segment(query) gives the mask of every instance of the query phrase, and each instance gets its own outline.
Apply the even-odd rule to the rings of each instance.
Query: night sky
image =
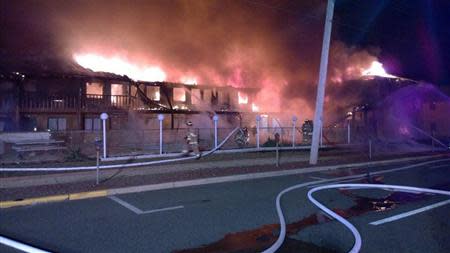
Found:
[[[67,1],[18,1],[0,0],[1,19],[0,48],[3,66],[8,63],[4,59],[20,61],[29,55],[69,55],[81,36],[102,49],[101,43],[109,46],[113,45],[121,50],[134,49],[149,52],[145,46],[151,45],[155,56],[166,65],[184,69],[194,66],[204,69],[204,65],[213,66],[222,76],[231,75],[228,62],[226,66],[219,61],[227,57],[222,49],[234,44],[241,52],[244,44],[254,50],[248,58],[258,59],[261,52],[265,53],[264,57],[269,58],[272,66],[285,76],[292,76],[302,70],[307,70],[302,78],[287,78],[288,83],[315,82],[322,35],[326,0],[296,1],[292,0],[188,1]],[[450,86],[450,1],[442,0],[363,0],[337,0],[336,4],[332,38],[332,50],[342,42],[347,50],[361,50],[377,57],[392,74],[442,85]],[[242,80],[255,81],[251,76],[256,71],[251,66],[266,67],[261,61],[251,65]],[[143,23],[151,32],[135,33]],[[335,64],[331,56],[330,69]],[[312,89],[305,85],[308,95]],[[108,33],[115,38],[109,41]],[[177,34],[185,34],[182,39]],[[151,16],[158,17],[155,22]],[[137,55],[136,51],[128,54]]]

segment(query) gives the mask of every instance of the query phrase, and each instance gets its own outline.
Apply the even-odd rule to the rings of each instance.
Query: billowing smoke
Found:
[[[56,56],[71,60],[74,54],[96,54],[108,57],[118,57],[141,66],[157,66],[166,73],[166,80],[178,82],[186,77],[195,79],[198,84],[230,85],[240,87],[261,87],[256,102],[261,111],[278,111],[298,115],[303,119],[312,117],[316,93],[326,1],[244,1],[219,0],[205,1],[182,0],[178,1],[163,0],[143,1],[100,0],[92,1],[49,1],[8,1],[8,8],[1,8],[7,20],[5,27],[10,34],[7,38],[2,34],[2,48],[15,48],[15,52],[30,52],[34,55],[42,54]],[[361,68],[368,67],[375,57],[365,50],[350,48],[338,41],[338,34],[333,34],[334,39],[331,48],[328,89],[341,86],[344,81],[361,75]],[[339,100],[330,94],[327,98],[327,107],[333,107]]]

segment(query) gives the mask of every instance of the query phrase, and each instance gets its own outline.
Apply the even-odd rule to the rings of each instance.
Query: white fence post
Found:
[[[293,149],[295,147],[296,135],[296,123],[298,119],[296,116],[293,116],[292,119],[292,145]]]
[[[350,120],[348,120],[347,129],[347,144],[350,144],[351,142],[351,131]]]
[[[260,125],[261,117],[262,116],[258,115],[256,117],[256,131],[257,129],[256,136],[256,146],[259,150],[260,146]]]
[[[160,139],[159,141],[160,155],[163,153],[163,124],[164,116],[163,114],[159,114],[158,116],[159,124],[159,131],[160,129],[159,133]]]
[[[106,158],[107,154],[107,148],[106,131],[106,121],[108,118],[108,114],[106,113],[102,113],[100,116],[101,121],[102,119],[103,139],[103,158]]]
[[[217,148],[218,146],[218,122],[219,118],[217,114],[216,113],[213,117],[214,125],[214,147]]]

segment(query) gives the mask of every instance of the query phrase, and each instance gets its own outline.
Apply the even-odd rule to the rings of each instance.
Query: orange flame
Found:
[[[252,112],[258,112],[259,110],[259,108],[256,104],[252,103]]]
[[[363,76],[376,76],[392,78],[396,78],[396,76],[388,74],[383,67],[383,64],[377,61],[374,61],[370,64],[372,65],[368,68],[363,70],[362,73]]]
[[[76,62],[81,66],[92,70],[96,72],[107,72],[116,74],[121,75],[126,75],[135,80],[148,81],[162,81],[166,80],[166,74],[160,67],[154,66],[138,66],[131,63],[119,57],[113,57],[109,58],[94,54],[74,54],[73,57]]]
[[[241,104],[247,104],[248,102],[248,95],[244,93],[240,92],[238,92],[238,103]]]
[[[180,78],[180,82],[184,84],[193,85],[197,85],[197,78],[192,77],[188,76],[184,76]]]

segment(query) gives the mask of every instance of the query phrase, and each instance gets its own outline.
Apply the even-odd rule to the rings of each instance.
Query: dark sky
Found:
[[[358,1],[348,0],[337,0],[336,11],[336,22],[334,26],[334,31],[341,40],[350,45],[356,45],[363,47],[375,46],[381,49],[379,57],[389,71],[395,74],[405,76],[410,78],[432,82],[436,84],[450,86],[450,1],[444,0],[362,0]]]

